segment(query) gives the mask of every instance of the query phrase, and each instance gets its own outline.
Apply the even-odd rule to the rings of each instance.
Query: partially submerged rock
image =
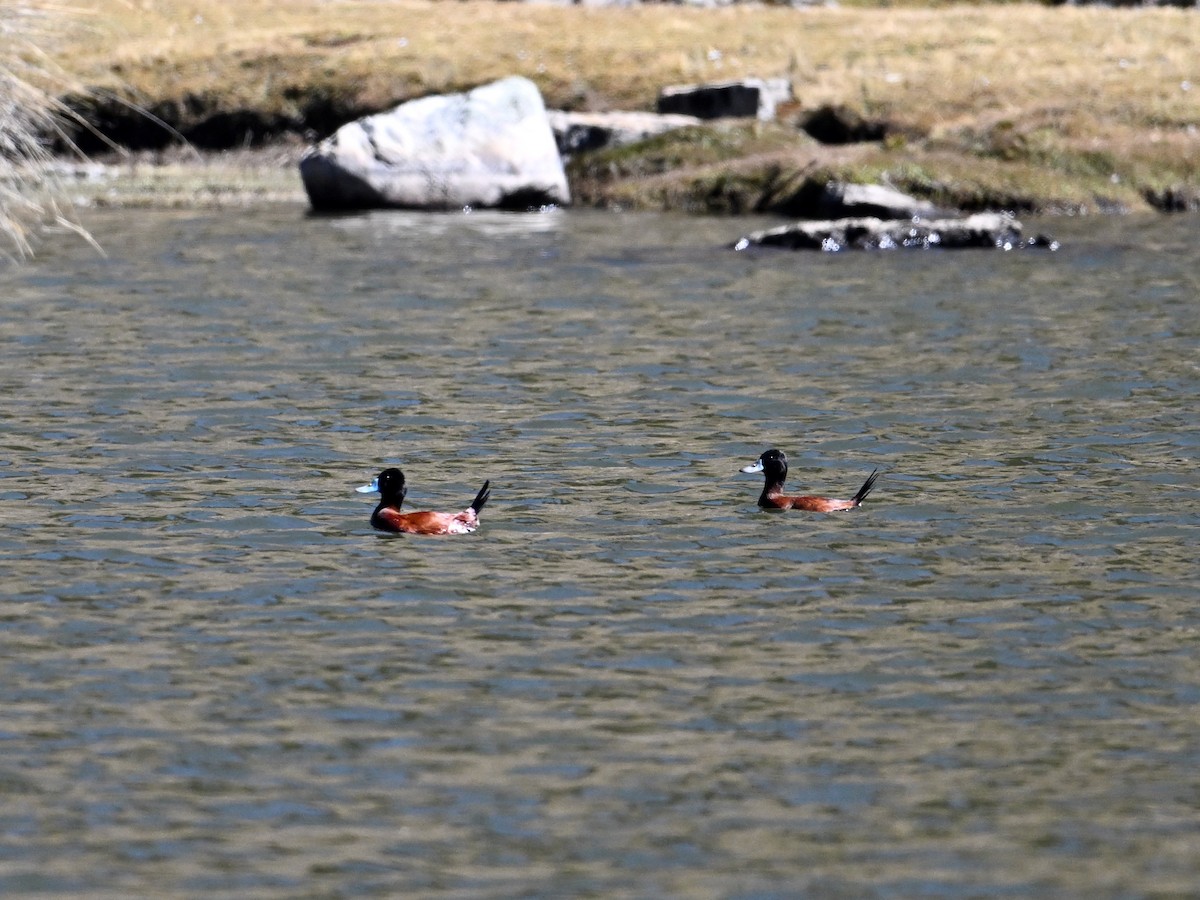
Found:
[[[1024,239],[1022,224],[1010,216],[1000,213],[980,213],[964,217],[932,219],[883,219],[868,217],[799,222],[749,234],[735,243],[734,250],[744,250],[753,247],[774,247],[797,250],[806,249],[833,252],[852,250],[915,248],[932,249],[990,248],[1008,250],[1026,247],[1056,250],[1059,243],[1041,235]]]
[[[331,137],[307,151],[300,163],[301,176],[313,209],[323,211],[394,207],[432,209],[479,207],[522,209],[570,203],[567,180],[539,90],[528,78],[509,77],[463,94],[431,96],[405,103],[386,113],[367,117],[343,126]]]

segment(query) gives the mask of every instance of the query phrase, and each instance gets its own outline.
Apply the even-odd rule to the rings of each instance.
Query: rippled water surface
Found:
[[[96,212],[87,221],[108,257],[66,238],[22,268],[2,270],[0,514],[0,894],[121,896],[1118,897],[1193,895],[1200,879],[1200,606],[1197,602],[1200,230],[1196,218],[1048,222],[1062,252],[823,256],[729,252],[746,222],[589,214],[309,217],[293,207],[232,213]],[[372,502],[351,489],[394,463],[408,474],[411,508],[462,509],[486,478],[494,491],[478,534],[446,539],[377,535],[367,525]],[[837,517],[758,511],[759,477],[736,473],[771,445],[788,451],[794,488],[848,497],[875,466],[885,473],[865,507]]]

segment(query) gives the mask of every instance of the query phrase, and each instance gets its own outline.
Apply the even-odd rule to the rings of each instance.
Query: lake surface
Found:
[[[300,206],[224,212],[91,212],[85,220],[107,257],[66,236],[23,267],[0,270],[3,446],[0,456],[0,894],[117,897],[1193,897],[1200,882],[1200,477],[1200,218],[1058,220],[1040,223],[1065,244],[1059,253],[734,254],[726,246],[759,222],[585,213],[308,217]],[[389,464],[406,470],[410,508],[463,509],[486,478],[494,489],[477,534],[453,538],[389,537],[369,529],[372,500],[352,490]],[[737,473],[770,446],[788,452],[795,491],[849,497],[876,466],[885,473],[862,509],[835,516],[759,511],[760,477]]]

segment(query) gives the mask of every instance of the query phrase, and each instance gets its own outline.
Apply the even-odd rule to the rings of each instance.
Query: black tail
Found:
[[[481,510],[488,500],[490,496],[490,480],[484,483],[470,507],[478,515]]]
[[[873,488],[879,476],[877,468],[868,477],[865,482],[853,498],[855,506],[860,505]]]

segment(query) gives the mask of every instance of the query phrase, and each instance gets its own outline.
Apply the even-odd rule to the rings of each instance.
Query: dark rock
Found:
[[[764,121],[774,120],[776,105],[791,98],[791,83],[786,79],[751,79],[736,81],[697,85],[680,85],[663,88],[658,99],[657,110],[660,114],[678,114],[694,116],[701,119],[712,119],[726,117],[754,117]]]

